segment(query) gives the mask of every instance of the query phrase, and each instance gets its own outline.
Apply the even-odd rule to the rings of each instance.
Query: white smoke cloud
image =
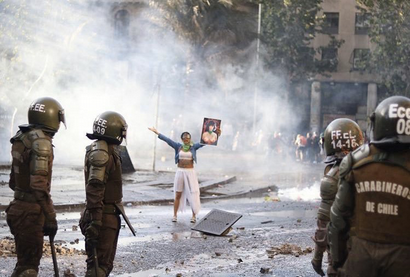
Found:
[[[225,64],[217,65],[222,73],[214,76],[213,83],[209,83],[211,69],[202,67],[210,63],[196,62],[187,78],[186,71],[188,45],[169,32],[158,32],[158,26],[141,10],[141,6],[133,7],[129,30],[130,40],[116,36],[113,6],[90,1],[15,1],[1,1],[3,30],[0,47],[1,55],[1,80],[0,105],[7,115],[16,111],[14,125],[10,127],[10,118],[2,120],[2,145],[10,145],[4,140],[17,131],[18,125],[27,123],[27,108],[34,99],[45,96],[55,97],[65,108],[68,130],[61,128],[54,138],[56,163],[82,165],[85,146],[91,142],[84,135],[92,130],[93,119],[100,113],[111,110],[121,113],[129,125],[128,148],[132,158],[151,158],[154,139],[147,127],[155,125],[158,93],[160,93],[158,130],[177,140],[181,132],[187,130],[193,135],[193,139],[198,141],[203,117],[221,118],[223,134],[220,140],[221,146],[230,150],[234,147],[238,151],[249,150],[252,143],[259,135],[261,142],[258,151],[265,151],[267,135],[271,132],[296,125],[298,119],[281,97],[283,90],[282,80],[264,71],[256,77],[254,64],[249,64],[247,68]],[[257,126],[253,130],[255,87],[257,94]],[[167,146],[158,141],[158,151],[164,151]],[[4,154],[0,159],[7,162],[9,154]],[[212,165],[212,161],[204,159],[200,161]],[[254,164],[240,161],[245,166]],[[225,123],[228,131],[224,132]]]

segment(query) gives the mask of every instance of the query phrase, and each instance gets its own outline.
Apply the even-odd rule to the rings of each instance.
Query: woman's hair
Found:
[[[181,135],[181,139],[183,139],[183,136],[186,134],[190,136],[191,138],[191,134],[188,132],[183,132]]]
[[[206,130],[208,131],[210,126],[214,126],[215,127],[216,126],[215,122],[211,120],[212,121],[208,121],[206,125]]]

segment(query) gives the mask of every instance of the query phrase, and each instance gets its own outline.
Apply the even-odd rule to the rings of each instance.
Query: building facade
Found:
[[[364,69],[366,60],[372,48],[371,42],[368,35],[369,25],[365,14],[358,10],[356,0],[324,0],[322,7],[322,11],[326,25],[325,32],[335,37],[336,39],[344,41],[340,48],[323,48],[316,58],[321,59],[328,59],[334,67],[334,71],[328,73],[327,76],[317,76],[311,84],[310,119],[310,129],[314,131],[322,131],[334,118],[346,117],[355,120],[365,132],[367,129],[367,119],[376,107],[378,99],[377,92],[377,76],[367,73]],[[313,43],[314,48],[328,45],[330,39],[328,35],[322,34],[318,34]]]

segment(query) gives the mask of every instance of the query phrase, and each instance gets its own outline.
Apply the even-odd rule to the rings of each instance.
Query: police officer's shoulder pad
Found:
[[[102,140],[98,140],[94,142],[90,145],[90,150],[92,151],[97,150],[101,150],[107,152],[108,152],[108,145],[106,141]]]
[[[354,151],[353,150],[352,155],[353,163],[356,163],[361,160],[369,156],[370,152],[370,148],[368,144],[364,144],[366,145],[363,145]]]
[[[352,153],[349,153],[346,157],[345,156],[340,164],[339,169],[339,176],[342,177],[346,176],[350,171],[352,167],[353,161],[352,157]]]
[[[89,158],[91,165],[99,167],[104,166],[108,161],[109,160],[108,147],[107,143],[104,141],[97,141],[92,144],[91,145],[91,151],[89,157]]]
[[[338,178],[337,178],[330,176],[324,176],[321,181],[320,190],[320,197],[324,200],[334,200],[336,194],[338,189]]]
[[[50,156],[52,152],[52,146],[51,141],[45,138],[40,138],[33,141],[32,142],[32,148],[31,146],[32,151],[38,155],[39,156]]]
[[[42,130],[40,129],[35,129],[33,130],[32,130],[27,134],[29,139],[32,141],[37,139],[40,138],[45,138],[46,136]]]

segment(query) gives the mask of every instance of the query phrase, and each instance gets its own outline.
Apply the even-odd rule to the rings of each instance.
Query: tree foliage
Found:
[[[249,12],[252,8],[248,9],[241,9],[251,1],[241,0],[234,1],[230,0],[170,0],[166,1],[160,0],[151,0],[149,4],[157,10],[163,22],[158,24],[171,30],[183,41],[191,45],[194,53],[200,57],[206,59],[213,55],[222,53],[232,57],[250,44],[256,37],[256,15]]]
[[[268,54],[266,61],[268,66],[280,74],[285,75],[289,81],[293,81],[304,80],[317,74],[333,71],[336,65],[328,60],[320,60],[315,58],[315,53],[320,53],[324,47],[313,48],[311,44],[318,33],[323,33],[324,22],[322,17],[318,15],[321,9],[321,4],[323,0],[262,0],[262,39],[267,48]],[[328,47],[339,48],[342,42],[329,35],[330,39]]]
[[[410,95],[410,1],[406,0],[357,0],[363,13],[368,13],[370,27],[369,36],[374,46],[371,55],[369,70],[381,76],[384,85],[386,86],[390,93]]]

